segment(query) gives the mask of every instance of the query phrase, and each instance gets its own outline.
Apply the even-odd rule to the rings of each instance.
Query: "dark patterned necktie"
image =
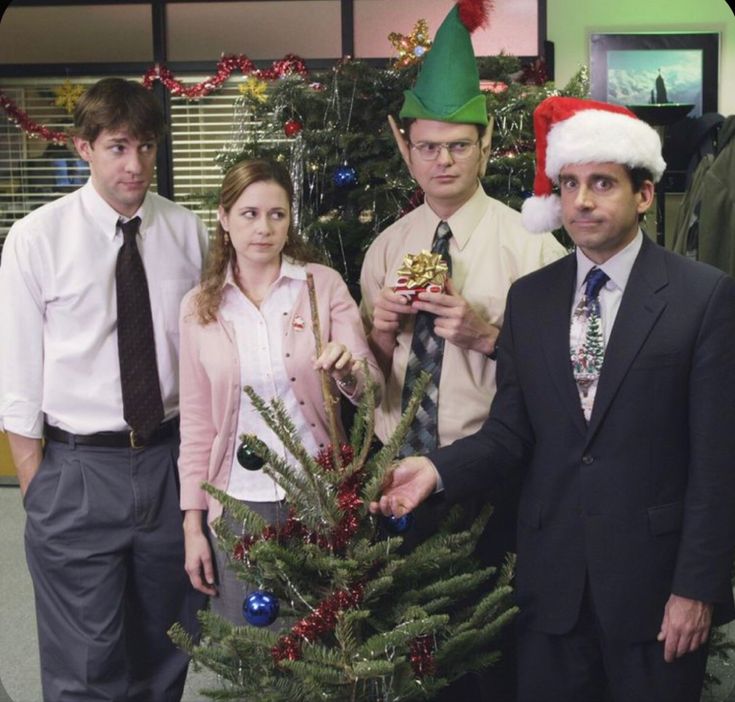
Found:
[[[402,412],[407,408],[415,382],[422,370],[428,372],[431,377],[415,417],[407,433],[401,452],[402,456],[425,453],[436,448],[438,444],[438,395],[444,347],[444,339],[436,335],[434,331],[435,315],[427,312],[417,312],[402,394]],[[449,241],[452,235],[449,225],[442,221],[437,227],[431,252],[440,254],[448,266],[448,273],[451,277],[452,268],[449,253]]]
[[[164,412],[160,389],[148,285],[142,260],[136,244],[140,221],[138,216],[125,223],[119,222],[124,240],[117,257],[116,276],[118,327],[118,349],[121,379],[124,418],[133,431],[135,440],[145,441],[156,429],[164,417]]]
[[[579,325],[579,331],[576,336],[581,339],[580,345],[570,349],[573,372],[578,388],[585,417],[589,422],[596,388],[604,358],[604,338],[600,308],[599,293],[602,287],[609,279],[606,273],[595,266],[589,272],[585,280],[585,292],[573,314],[572,325]]]

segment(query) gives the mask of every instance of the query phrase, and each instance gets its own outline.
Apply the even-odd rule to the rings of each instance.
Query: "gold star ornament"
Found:
[[[419,19],[416,24],[412,32],[408,35],[392,32],[389,34],[388,38],[398,52],[398,57],[394,63],[394,68],[403,69],[422,59],[425,54],[430,50],[432,43],[429,37],[427,22],[423,19]]]

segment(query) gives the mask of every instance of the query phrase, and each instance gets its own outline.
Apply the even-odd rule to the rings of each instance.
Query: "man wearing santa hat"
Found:
[[[679,256],[654,244],[640,229],[640,219],[653,203],[654,185],[665,169],[658,134],[624,107],[573,98],[551,97],[540,104],[533,116],[538,146],[535,196],[523,205],[524,224],[531,230],[554,228],[562,223],[577,246],[574,253],[516,282],[510,289],[503,328],[498,343],[498,391],[488,419],[478,433],[421,457],[406,458],[392,474],[374,511],[402,515],[437,490],[452,503],[520,472],[523,480],[518,522],[517,568],[519,701],[699,702],[711,627],[735,618],[730,577],[735,547],[735,402],[735,280],[714,268]]]

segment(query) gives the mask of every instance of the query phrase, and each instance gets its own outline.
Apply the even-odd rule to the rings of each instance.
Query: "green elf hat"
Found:
[[[398,117],[440,121],[444,122],[488,125],[486,98],[480,91],[478,72],[470,36],[471,32],[487,22],[488,0],[458,0],[437,31],[432,47],[424,59],[414,89],[404,91],[404,103]]]

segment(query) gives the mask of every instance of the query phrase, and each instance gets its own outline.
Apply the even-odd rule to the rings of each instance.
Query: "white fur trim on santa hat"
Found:
[[[622,114],[601,110],[590,109],[580,111],[568,118],[553,125],[549,131],[546,155],[546,174],[553,182],[558,183],[558,176],[563,166],[573,164],[614,162],[634,168],[639,167],[648,169],[653,176],[654,182],[658,182],[665,171],[666,164],[661,155],[661,141],[657,132],[642,120]]]
[[[558,195],[553,194],[546,196],[534,196],[526,199],[522,204],[522,222],[524,226],[529,232],[538,233],[542,233],[552,231],[562,226],[562,214],[561,201]]]

